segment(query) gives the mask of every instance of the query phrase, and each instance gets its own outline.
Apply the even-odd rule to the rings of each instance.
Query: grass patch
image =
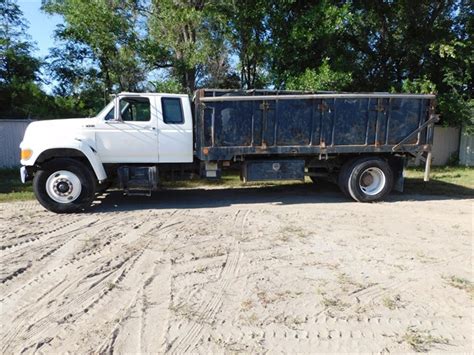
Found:
[[[166,181],[164,180],[160,182],[160,186],[167,188],[189,188],[212,187],[217,187],[221,186],[227,188],[259,187],[282,185],[291,185],[302,184],[302,181],[276,180],[249,182],[245,183],[241,181],[239,171],[233,170],[223,170],[222,173],[221,178],[217,180],[210,180],[203,178],[197,178],[188,180],[172,181]],[[311,181],[309,180],[304,182]]]
[[[423,182],[424,168],[417,167],[415,168],[408,168],[405,172],[405,194],[413,194],[470,196],[474,197],[474,168],[470,167],[432,167],[429,182]],[[166,188],[188,188],[211,187],[239,188],[248,187],[262,187],[280,185],[301,185],[302,181],[271,181],[249,182],[245,183],[240,180],[239,172],[235,171],[224,171],[220,180],[213,181],[205,179],[197,179],[181,181],[166,181],[162,182],[162,186]],[[313,184],[307,176],[305,180],[305,184]]]
[[[410,194],[425,194],[454,196],[467,196],[474,197],[474,168],[466,167],[433,167],[431,173],[431,181],[426,183],[423,180],[423,168],[410,168],[406,170],[405,193]],[[189,188],[212,187],[238,188],[247,187],[263,187],[279,185],[283,186],[302,185],[302,181],[273,181],[251,182],[245,183],[240,180],[239,172],[233,171],[224,171],[221,179],[213,181],[205,179],[197,179],[181,181],[163,181],[161,185],[165,188]],[[21,183],[18,169],[0,169],[0,202],[4,202],[34,199],[33,191],[31,181],[24,184]],[[308,177],[304,180],[308,184],[312,184]]]
[[[25,183],[27,184],[22,184],[20,178],[19,169],[0,169],[0,202],[5,202],[34,199],[33,189],[31,182]]]
[[[410,345],[413,350],[417,352],[426,352],[430,350],[433,345],[438,344],[449,345],[449,340],[443,337],[435,337],[431,335],[429,331],[419,330],[413,327],[409,327],[401,338],[400,342],[405,342]]]
[[[405,172],[405,193],[409,193],[441,195],[451,195],[474,196],[474,168],[470,167],[432,167],[429,182],[423,182],[424,168],[416,168],[408,168]]]

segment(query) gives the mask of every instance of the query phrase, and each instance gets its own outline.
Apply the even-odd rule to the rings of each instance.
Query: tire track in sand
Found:
[[[234,216],[233,223],[234,226],[239,225],[240,236],[236,238],[234,234],[231,250],[228,254],[226,260],[225,265],[221,272],[219,279],[215,287],[215,291],[212,296],[208,301],[202,301],[196,313],[201,315],[197,321],[191,321],[192,323],[188,324],[185,329],[180,330],[183,337],[175,338],[169,345],[169,352],[173,354],[184,353],[192,350],[199,341],[204,325],[212,320],[217,313],[222,303],[222,299],[225,291],[238,274],[240,266],[240,262],[242,257],[242,252],[240,246],[240,242],[243,238],[245,225],[250,209],[245,214],[239,209]]]
[[[70,226],[81,222],[82,228],[85,226],[84,219],[79,219],[64,223],[59,226],[54,227],[50,228],[46,231],[32,232],[21,235],[15,238],[19,241],[13,242],[9,241],[9,243],[7,244],[0,245],[0,251],[8,250],[9,251],[16,251],[15,247],[16,248],[38,241],[43,237],[54,234],[60,232],[65,229],[67,230]]]
[[[94,250],[76,259],[74,258],[68,261],[61,260],[54,265],[54,260],[52,260],[53,265],[49,265],[51,261],[44,259],[51,257],[68,243],[72,242],[73,240],[82,236],[97,233],[102,229],[99,228],[110,228],[106,226],[102,227],[109,222],[115,220],[115,217],[100,221],[96,219],[88,219],[83,220],[79,227],[71,230],[61,230],[54,233],[45,241],[45,245],[39,246],[39,248],[50,248],[46,253],[38,252],[35,260],[28,260],[29,270],[39,274],[26,282],[25,280],[21,286],[10,292],[1,299],[0,298],[0,303],[10,298],[21,291],[25,291],[30,286],[42,281],[43,279],[51,274],[56,272],[89,256],[95,255],[100,252],[98,250]],[[57,240],[61,237],[67,237],[61,240]],[[7,264],[9,259],[3,261]],[[10,281],[14,278],[11,278],[5,281]],[[77,234],[71,234],[76,232],[81,232]],[[45,269],[47,271],[40,272]],[[3,290],[1,294],[5,294]],[[14,276],[16,277],[20,275],[19,274]],[[93,218],[97,216],[90,216]],[[60,234],[55,234],[60,232]]]
[[[105,337],[106,338],[94,351],[98,353],[110,353],[114,352],[123,353],[164,353],[166,349],[167,333],[169,326],[169,307],[171,300],[171,270],[172,264],[169,250],[176,232],[182,231],[184,227],[183,216],[186,212],[175,210],[168,218],[167,223],[156,230],[154,237],[161,235],[159,239],[155,238],[146,252],[142,263],[136,270],[141,275],[149,275],[145,277],[141,276],[139,283],[129,287],[130,290],[136,290],[127,306],[123,306],[115,316],[116,321],[114,326]]]
[[[81,295],[77,295],[73,292],[70,292],[71,298],[60,306],[52,305],[57,308],[42,317],[36,322],[32,323],[33,320],[31,316],[37,312],[34,309],[44,307],[44,302],[48,304],[52,297],[56,298],[63,296],[70,289],[74,290],[81,282],[87,281],[87,276],[95,267],[97,270],[97,264],[100,266],[115,258],[126,255],[125,259],[120,266],[124,267],[130,259],[133,265],[133,258],[139,251],[144,249],[143,243],[136,243],[136,240],[147,234],[151,230],[156,229],[156,222],[150,219],[147,223],[135,224],[131,226],[128,238],[127,243],[122,243],[112,251],[105,252],[103,256],[95,259],[91,265],[85,264],[86,256],[69,263],[69,265],[75,264],[81,261],[83,266],[78,266],[71,270],[71,274],[77,274],[78,270],[82,268],[78,275],[67,284],[65,289],[61,287],[61,294],[55,294],[45,299],[36,307],[30,307],[35,301],[31,299],[21,303],[25,304],[25,311],[20,313],[15,312],[16,317],[11,321],[12,327],[2,337],[2,352],[8,351],[15,343],[15,339],[36,337],[45,330],[50,328],[54,323],[59,323],[66,318],[70,319],[71,307],[76,310],[82,305],[86,305],[77,312],[81,314],[83,310],[88,309],[87,304],[94,306],[97,303],[93,296],[98,294],[99,298],[108,293],[107,289],[110,286],[104,286],[105,282],[122,269],[119,268],[108,274],[99,281],[90,286],[88,290]],[[89,256],[100,254],[97,250],[88,255]],[[51,277],[54,273],[48,272],[45,279]],[[122,272],[116,280],[121,280],[124,276]],[[65,282],[61,278],[59,284]],[[52,291],[48,289],[46,294]],[[58,270],[65,266],[61,265]],[[64,269],[61,274],[65,274]],[[59,286],[57,281],[55,286]],[[14,308],[18,311],[18,306]],[[88,298],[91,302],[87,303]],[[38,298],[44,298],[44,295]]]

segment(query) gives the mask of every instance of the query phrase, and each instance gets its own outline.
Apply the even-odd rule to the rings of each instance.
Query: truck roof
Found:
[[[186,94],[166,93],[161,93],[163,92],[158,93],[154,92],[139,92],[141,93],[135,92],[121,92],[117,95],[124,95],[143,96],[162,96],[162,95],[178,97],[190,97]]]

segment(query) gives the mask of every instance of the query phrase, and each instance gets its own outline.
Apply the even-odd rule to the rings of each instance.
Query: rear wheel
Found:
[[[44,165],[41,170],[36,172],[33,182],[33,186],[36,197],[42,206],[51,211],[57,213],[69,213],[78,212],[90,206],[94,197],[96,188],[95,177],[92,172],[86,165],[79,161],[71,159],[56,159]]]
[[[370,202],[382,200],[392,190],[393,184],[393,173],[389,165],[385,160],[378,158],[367,157],[354,160],[346,164],[341,171],[339,179],[339,184],[344,193],[355,200],[361,202]]]
[[[352,198],[349,192],[348,187],[349,178],[356,160],[349,160],[342,166],[340,171],[338,175],[338,179],[337,181],[340,189],[346,197],[351,198]]]

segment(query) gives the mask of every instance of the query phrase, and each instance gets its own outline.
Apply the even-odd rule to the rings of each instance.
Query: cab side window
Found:
[[[123,121],[130,121],[141,122],[150,121],[151,117],[150,112],[150,103],[148,98],[135,97],[137,98],[124,98],[120,100],[120,107],[121,117]]]
[[[182,112],[181,99],[179,98],[166,98],[162,97],[161,100],[163,112],[163,119],[166,124],[180,124],[184,123],[183,110]]]

